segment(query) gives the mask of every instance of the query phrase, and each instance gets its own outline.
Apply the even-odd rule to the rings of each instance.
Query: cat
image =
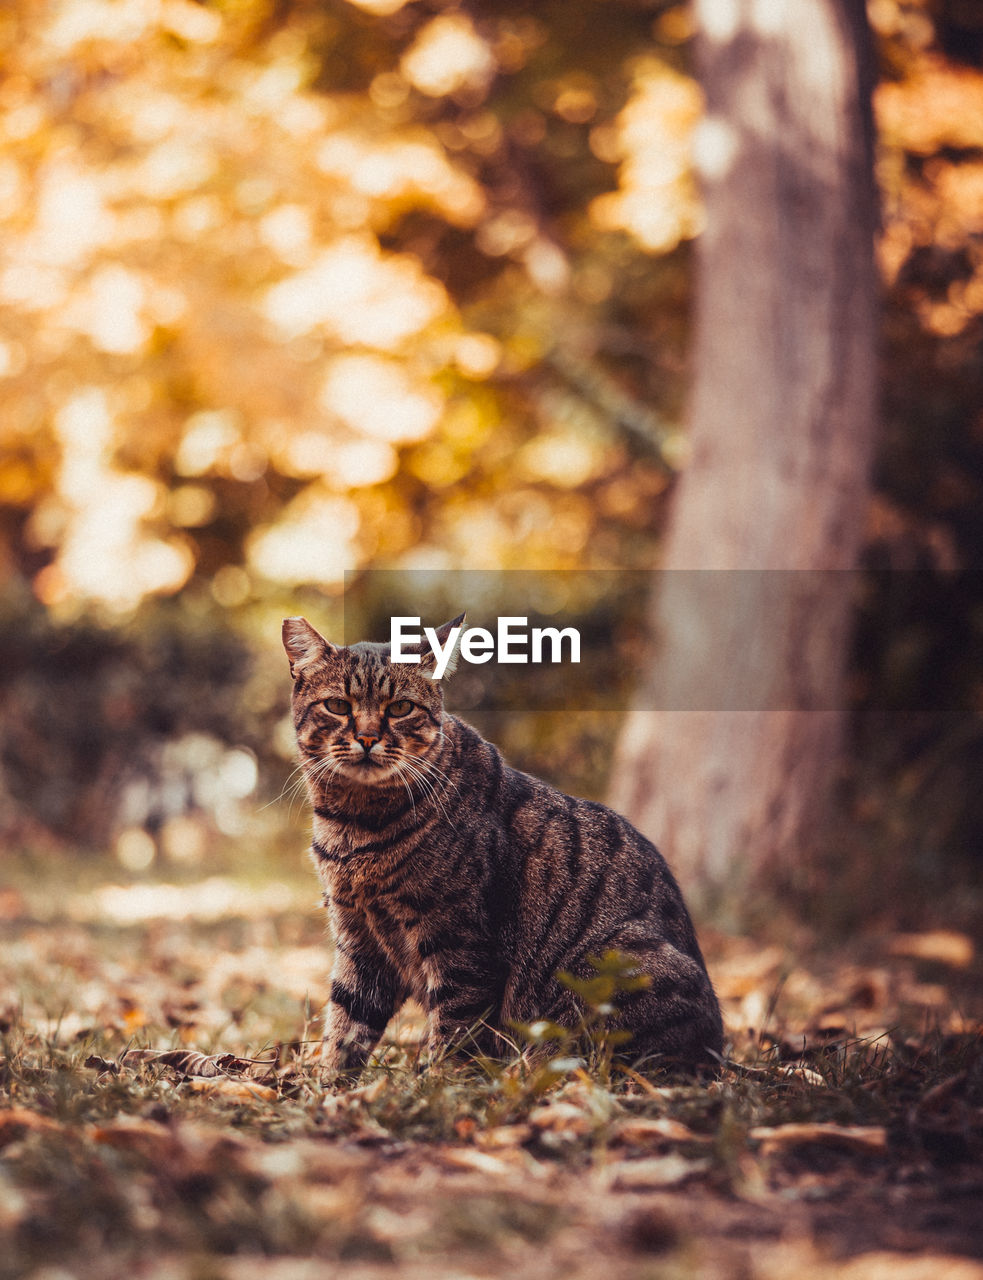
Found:
[[[427,1012],[430,1053],[468,1041],[473,1051],[501,1055],[518,1025],[546,1019],[568,1027],[578,1025],[578,1000],[556,975],[592,976],[591,959],[612,950],[631,956],[650,984],[621,997],[614,1024],[631,1034],[622,1053],[690,1071],[712,1066],[723,1045],[719,1006],[681,893],[660,852],[622,817],[603,805],[570,796],[507,765],[496,747],[465,722],[445,712],[432,649],[421,646],[419,664],[390,662],[388,644],[365,642],[338,648],[300,617],[284,620],[283,639],[293,680],[292,710],[302,770],[314,814],[311,854],[322,884],[336,947],[320,1057],[329,1077],[356,1079],[395,1011],[411,995]],[[442,649],[463,615],[436,631]]]

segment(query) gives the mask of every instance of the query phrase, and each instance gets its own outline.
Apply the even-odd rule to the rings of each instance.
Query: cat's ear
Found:
[[[458,664],[466,614],[462,614],[437,629],[433,634],[440,649],[439,655],[434,652],[434,646],[429,643],[429,635],[421,651],[421,673],[434,681],[454,673]],[[448,654],[447,649],[452,631],[457,630]]]
[[[312,665],[338,655],[338,649],[326,640],[302,617],[292,617],[283,620],[282,631],[283,643],[289,659],[291,676],[295,679]]]

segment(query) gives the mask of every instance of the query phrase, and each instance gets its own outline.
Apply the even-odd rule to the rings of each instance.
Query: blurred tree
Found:
[[[654,564],[671,489],[689,445],[679,419],[690,378],[690,243],[705,223],[688,153],[704,105],[690,70],[694,6],[674,0],[411,0],[8,0],[0,6],[0,815],[0,829],[33,811],[43,828],[72,832],[90,803],[112,807],[144,733],[149,778],[170,741],[214,729],[225,748],[249,747],[271,785],[291,750],[278,641],[281,612],[308,611],[339,627],[341,572],[373,567],[620,568]],[[868,557],[891,571],[865,581],[863,625],[850,677],[861,709],[943,694],[951,719],[884,734],[868,719],[848,779],[860,824],[881,822],[886,865],[951,870],[954,844],[976,856],[983,822],[973,781],[983,758],[983,574],[966,572],[983,561],[983,82],[974,0],[869,0],[882,63],[876,100],[883,221],[878,257],[887,289],[883,373],[885,433],[868,516]],[[508,716],[494,730],[516,758],[575,787],[598,788],[606,749],[585,750],[581,721]],[[773,242],[737,245],[746,297],[701,282],[732,320],[715,353],[728,362],[739,332],[749,345],[775,260],[795,257],[789,222]],[[791,116],[764,102],[750,136],[778,117],[789,156],[781,199],[809,198],[803,175],[828,157],[803,131],[801,96]],[[244,644],[252,676],[216,683],[195,639],[211,632],[232,657]],[[778,47],[768,28],[784,6],[758,1],[749,38],[732,42],[735,57]],[[954,584],[944,609],[895,570],[915,565]],[[727,163],[719,103],[699,137],[705,162]],[[815,268],[818,304],[825,292],[817,251],[787,266],[790,297]],[[58,654],[85,655],[87,693],[57,672]],[[705,8],[707,34],[741,9],[723,0]],[[694,512],[703,477],[700,442],[684,504]],[[724,491],[738,500],[752,491],[746,475],[731,469]],[[766,80],[777,101],[789,97],[782,63]],[[795,358],[793,313],[774,319]],[[744,228],[712,212],[711,237]],[[761,466],[778,465],[762,427]],[[833,697],[817,661],[817,698]],[[727,663],[748,648],[738,628]],[[770,504],[755,497],[763,537]],[[796,384],[788,422],[800,423]]]
[[[688,285],[684,242],[698,229],[698,205],[686,162],[686,140],[700,109],[699,93],[685,72],[680,5],[641,6],[633,0],[548,1],[534,15],[508,1],[482,6],[352,0],[14,0],[0,7],[0,621],[0,696],[18,709],[0,731],[0,822],[32,804],[27,778],[44,757],[54,777],[38,812],[43,826],[100,840],[112,829],[132,744],[113,750],[121,700],[105,697],[121,628],[130,632],[119,663],[146,672],[158,651],[210,627],[226,641],[230,624],[261,659],[284,611],[332,612],[345,572],[373,565],[602,567],[649,561],[670,477],[684,362]],[[128,696],[133,736],[146,731],[150,775],[165,742],[213,723],[219,738],[259,751],[245,689],[241,724],[228,724],[221,691],[191,664],[179,691],[192,716],[158,718],[154,691]],[[53,652],[87,657],[91,698],[78,692],[79,732],[69,733],[48,696]],[[25,654],[17,639],[26,626],[51,631]],[[75,773],[51,747],[58,741],[84,759]],[[655,138],[667,163],[646,164],[646,146]],[[258,714],[277,716],[263,689]],[[107,662],[91,659],[103,634]]]
[[[194,589],[226,610],[305,585],[338,592],[344,571],[409,556],[433,564],[621,565],[653,538],[674,435],[686,328],[685,242],[698,222],[684,146],[700,101],[691,79],[656,55],[649,9],[630,0],[543,5],[534,17],[507,2],[478,9],[377,0],[255,0],[145,4],[138,0],[14,0],[0,10],[0,385],[0,581],[22,581],[60,618],[94,605],[109,622],[129,615],[142,601]],[[653,172],[640,161],[653,137],[669,161]],[[660,330],[657,359],[638,332]],[[638,244],[662,254],[656,270]],[[665,54],[682,62],[677,35]]]
[[[692,452],[670,519],[652,622],[659,652],[640,706],[625,726],[615,784],[615,802],[667,847],[687,882],[711,893],[807,867],[834,772],[844,719],[844,679],[853,575],[861,543],[874,432],[875,340],[874,210],[867,28],[862,0],[819,0],[810,6],[698,0],[699,50],[707,113],[696,142],[708,218],[699,246]]]

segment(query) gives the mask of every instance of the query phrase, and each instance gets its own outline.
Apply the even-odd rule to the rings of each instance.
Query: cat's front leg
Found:
[[[494,1003],[487,985],[474,980],[448,980],[446,975],[434,975],[427,993],[427,1051],[431,1062],[447,1052],[455,1053],[492,1055],[503,1051],[504,1043],[495,1033],[491,1024],[494,1019]]]
[[[325,1011],[321,1058],[322,1071],[329,1080],[355,1082],[404,994],[398,975],[377,954],[367,957],[339,942],[332,969],[330,995]]]

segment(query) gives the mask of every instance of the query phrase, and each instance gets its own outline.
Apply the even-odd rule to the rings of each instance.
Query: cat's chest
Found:
[[[312,852],[325,893],[331,929],[337,943],[382,957],[396,970],[416,996],[441,982],[441,970],[449,961],[447,942],[467,926],[468,935],[478,936],[482,919],[471,877],[449,876],[441,831],[423,824],[416,832],[375,833],[328,822],[318,815],[315,819]]]
[[[435,895],[416,892],[405,886],[389,891],[369,874],[352,874],[352,868],[334,868],[326,877],[326,898],[332,931],[336,939],[349,947],[370,947],[381,952],[399,973],[414,993],[418,995],[432,985],[436,968],[432,939],[446,929],[446,908]]]

